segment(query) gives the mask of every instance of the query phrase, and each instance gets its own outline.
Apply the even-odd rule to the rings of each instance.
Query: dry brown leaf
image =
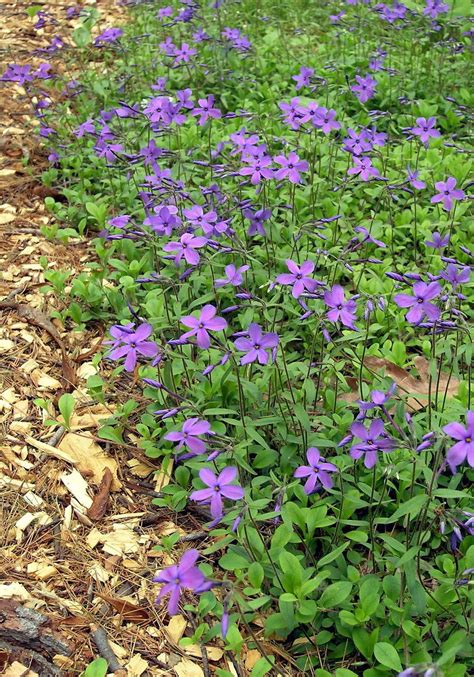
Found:
[[[17,661],[13,661],[6,669],[6,670],[2,673],[4,677],[38,677],[38,673],[35,672],[24,665]]]
[[[147,661],[143,659],[140,653],[136,653],[132,658],[126,666],[127,672],[128,677],[140,677],[147,670],[149,665]]]
[[[172,617],[171,618],[167,627],[166,628],[166,633],[171,641],[178,645],[179,640],[183,637],[187,624],[186,618],[179,614]]]
[[[119,613],[124,621],[139,623],[149,619],[149,611],[145,608],[132,603],[127,600],[110,596],[104,594],[98,593],[98,596],[113,607],[117,613]]]
[[[115,524],[113,527],[113,531],[107,534],[101,534],[100,541],[103,545],[104,552],[122,557],[126,554],[138,552],[139,548],[139,537],[137,533],[125,525],[119,524]]]
[[[245,661],[245,667],[247,670],[251,670],[255,665],[261,657],[261,655],[259,651],[255,649],[249,649],[246,656]]]
[[[178,677],[204,677],[204,673],[201,667],[195,663],[183,657],[183,659],[173,667]]]
[[[77,468],[84,473],[91,473],[94,484],[100,484],[105,468],[109,468],[113,478],[111,489],[113,491],[118,491],[122,486],[117,477],[117,464],[115,460],[104,452],[89,433],[84,433],[80,435],[73,433],[67,433],[59,445],[59,449],[63,451],[76,460]]]
[[[105,468],[102,479],[97,492],[93,500],[92,504],[87,513],[87,515],[91,520],[96,521],[100,520],[106,513],[113,476],[109,468]]]

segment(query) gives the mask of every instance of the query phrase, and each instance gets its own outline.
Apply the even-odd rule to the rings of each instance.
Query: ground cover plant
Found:
[[[263,637],[277,638],[291,657],[286,674],[347,675],[468,675],[473,664],[469,638],[473,601],[474,537],[471,485],[474,461],[470,269],[474,228],[469,218],[472,109],[469,4],[464,2],[346,3],[217,0],[213,4],[188,2],[138,2],[130,4],[130,22],[122,27],[104,26],[94,8],[71,7],[79,22],[73,34],[57,36],[39,70],[13,63],[2,77],[23,85],[35,108],[51,164],[43,179],[50,185],[62,185],[67,204],[45,200],[64,227],[47,233],[63,239],[79,235],[94,239],[98,260],[71,282],[70,300],[61,317],[73,330],[98,319],[107,323],[110,335],[100,359],[114,368],[109,378],[132,392],[137,383],[144,397],[131,397],[101,429],[101,438],[120,444],[138,433],[142,450],[170,480],[155,504],[176,511],[199,509],[214,545],[184,550],[177,534],[163,538],[162,547],[177,563],[156,573],[157,601],[172,615],[181,610],[195,618],[194,643],[220,637],[237,655],[245,643],[257,647],[263,656],[252,671],[255,676],[271,672],[277,658],[264,649]],[[91,376],[88,389],[99,401],[109,385],[105,377]],[[66,277],[50,272],[50,283],[60,294]],[[39,23],[48,21],[47,11],[34,9]]]

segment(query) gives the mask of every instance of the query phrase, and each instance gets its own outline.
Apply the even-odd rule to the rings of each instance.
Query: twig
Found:
[[[56,447],[60,442],[65,432],[65,428],[62,426],[60,426],[51,437],[48,441],[48,444],[52,447]]]
[[[206,647],[202,642],[200,648],[201,648],[202,660],[202,667],[205,677],[211,677],[210,667],[209,666],[209,661]]]
[[[199,532],[194,532],[182,536],[178,539],[178,543],[182,543],[191,541],[200,540],[205,538],[209,536],[209,532],[203,531],[197,531]]]
[[[100,654],[108,663],[109,672],[115,672],[123,669],[113,651],[109,643],[105,630],[102,628],[91,624],[92,637]]]

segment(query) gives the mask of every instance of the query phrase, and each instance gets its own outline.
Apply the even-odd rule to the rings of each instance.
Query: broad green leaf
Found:
[[[402,672],[402,665],[398,653],[392,644],[385,642],[379,642],[375,644],[374,653],[376,660],[382,665],[398,672]]]

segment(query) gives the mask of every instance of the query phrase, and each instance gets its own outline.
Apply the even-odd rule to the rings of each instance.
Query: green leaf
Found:
[[[322,567],[328,564],[336,559],[340,554],[346,550],[350,543],[346,542],[321,559],[317,562],[318,567]]]
[[[108,668],[108,664],[105,658],[97,658],[90,663],[80,677],[103,677],[107,674]]]
[[[416,517],[429,499],[429,497],[425,494],[420,494],[413,497],[404,503],[395,511],[391,517],[386,520],[381,521],[380,523],[392,523],[398,521],[402,517],[409,514],[411,518]]]
[[[75,400],[73,396],[69,393],[65,393],[59,398],[58,405],[59,410],[63,417],[65,425],[65,427],[69,429],[71,416],[74,410],[75,404]]]
[[[376,660],[382,665],[398,672],[402,672],[402,665],[398,654],[393,645],[387,642],[379,642],[375,644],[374,653]]]
[[[330,585],[325,589],[319,601],[319,606],[326,609],[334,608],[348,597],[353,587],[349,581],[341,581]]]
[[[247,574],[249,581],[254,588],[260,588],[264,578],[264,571],[262,566],[257,562],[253,562],[250,566]]]

